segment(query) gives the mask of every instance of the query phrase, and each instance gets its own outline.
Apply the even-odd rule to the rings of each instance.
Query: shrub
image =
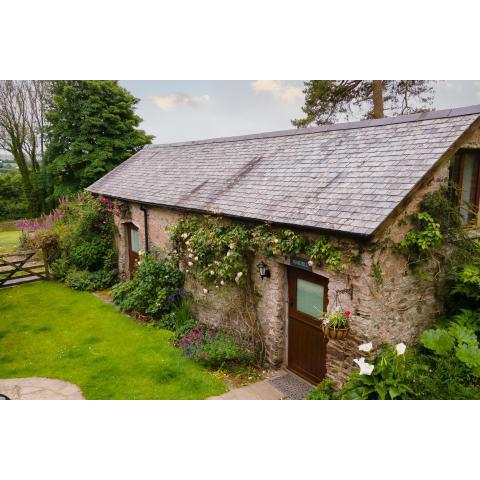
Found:
[[[180,348],[185,352],[186,356],[195,360],[211,368],[224,368],[229,369],[241,365],[246,366],[255,362],[255,356],[248,344],[244,339],[238,339],[233,336],[214,327],[203,324],[195,324],[192,328],[190,324],[186,324],[187,328],[184,327],[181,335],[177,334],[176,346]]]
[[[455,355],[459,361],[463,363],[471,370],[471,374],[480,378],[480,348],[476,333],[480,328],[480,313],[465,310],[455,317],[443,327],[439,327],[427,330],[423,332],[420,338],[421,344],[436,355],[441,356],[450,356]]]
[[[360,372],[354,372],[339,393],[339,398],[344,399],[379,399],[383,400],[404,399],[409,398],[413,391],[410,385],[406,355],[386,344],[381,347],[379,352],[373,359],[373,364],[357,361],[357,363],[360,367]],[[365,366],[371,367],[368,370]],[[411,356],[411,351],[407,355]]]
[[[314,388],[308,394],[305,399],[308,400],[329,400],[334,399],[335,393],[335,382],[329,379],[324,379]]]
[[[82,270],[94,271],[102,268],[105,262],[105,259],[112,249],[112,245],[110,242],[98,237],[97,237],[87,241],[72,242],[70,253],[71,262],[76,267]]]
[[[183,276],[179,269],[169,260],[158,260],[152,255],[147,255],[138,263],[138,267],[132,280],[121,282],[113,288],[113,300],[123,311],[133,311],[158,318],[170,312],[183,294]]]
[[[163,328],[175,332],[182,331],[184,327],[194,322],[194,315],[192,305],[192,298],[184,296],[178,305],[174,306],[173,310],[165,315],[157,322],[156,326],[159,328]]]
[[[100,270],[95,272],[83,271],[78,271],[72,270],[67,273],[65,277],[65,284],[71,288],[84,291],[98,291],[110,287],[115,282],[116,278],[115,272],[111,271]]]
[[[463,362],[458,359],[455,355],[439,356],[426,353],[417,353],[411,363],[410,370],[411,385],[416,394],[409,396],[412,398],[430,400],[480,399],[480,379],[472,375],[470,368]]]

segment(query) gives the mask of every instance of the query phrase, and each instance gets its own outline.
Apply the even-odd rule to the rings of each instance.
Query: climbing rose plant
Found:
[[[288,229],[275,232],[268,224],[252,227],[237,223],[225,223],[218,218],[193,216],[183,218],[175,225],[169,229],[173,245],[172,255],[184,266],[186,275],[190,275],[196,278],[204,285],[214,285],[217,289],[227,284],[245,285],[247,281],[250,261],[255,253],[260,252],[267,257],[286,255],[308,255],[310,266],[317,265],[332,269],[345,268],[339,246],[323,236],[313,241]],[[208,289],[204,288],[204,293],[208,293]]]

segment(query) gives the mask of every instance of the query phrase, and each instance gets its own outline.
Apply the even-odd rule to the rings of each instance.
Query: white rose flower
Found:
[[[309,267],[313,267],[314,263],[312,260],[309,260],[307,263]]]
[[[279,242],[279,241],[276,237],[274,240],[275,245],[276,244],[280,243]]]
[[[370,343],[366,343],[359,345],[358,349],[361,351],[368,352],[369,352],[372,350],[373,346],[372,342],[368,342]]]
[[[216,286],[214,287],[218,289],[220,287],[218,285],[214,285]]]
[[[238,271],[240,272],[237,272],[236,277],[240,278],[241,277],[243,276],[243,272],[242,271]]]
[[[208,293],[208,289],[204,288],[203,289],[203,293],[206,294]]]
[[[374,369],[374,365],[370,364],[366,362],[364,357],[359,358],[361,359],[354,359],[354,362],[359,366],[360,370],[360,375],[371,375]]]
[[[214,270],[210,270],[210,275],[214,276],[213,275],[215,274]]]
[[[188,263],[188,267],[189,265],[190,267],[194,265],[193,264],[190,260]]]
[[[395,348],[397,353],[397,355],[403,355],[405,352],[407,347],[406,346],[402,341],[401,343],[397,344]]]
[[[232,255],[232,254],[231,250],[229,250],[226,255],[228,257]]]
[[[187,245],[191,244],[190,243],[190,241],[188,240],[184,243]]]
[[[195,256],[194,259],[196,261],[198,261],[198,256]]]
[[[193,253],[189,253],[188,256],[189,258],[193,258],[194,257]]]
[[[188,236],[188,234],[186,233],[184,233],[180,236],[184,239],[186,239]]]
[[[220,284],[223,286],[225,284],[224,280],[221,280]]]

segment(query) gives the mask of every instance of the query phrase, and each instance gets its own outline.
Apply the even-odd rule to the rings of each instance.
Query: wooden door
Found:
[[[139,241],[139,235],[138,228],[130,222],[127,226],[128,252],[129,274],[130,278],[132,276],[137,264],[139,257],[139,253],[140,248]]]
[[[321,321],[317,317],[326,310],[328,301],[328,279],[309,272],[289,267],[288,276],[289,301],[288,316],[288,368],[298,375],[315,384],[319,383],[326,375],[326,340],[321,329]]]

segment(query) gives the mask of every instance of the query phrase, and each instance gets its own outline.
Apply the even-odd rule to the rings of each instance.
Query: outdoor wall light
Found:
[[[268,266],[265,262],[261,261],[258,265],[257,263],[257,268],[259,272],[260,276],[262,280],[265,278],[270,278],[270,270]]]

